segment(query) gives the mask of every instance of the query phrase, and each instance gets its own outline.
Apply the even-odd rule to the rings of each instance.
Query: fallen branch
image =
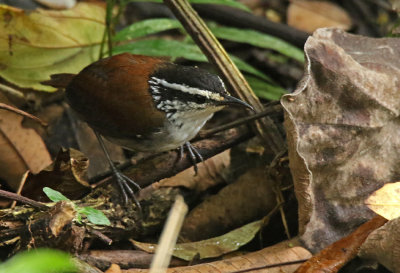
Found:
[[[2,190],[0,190],[0,196],[5,198],[19,202],[41,210],[47,210],[49,207],[41,203],[23,196],[19,195],[15,193]]]

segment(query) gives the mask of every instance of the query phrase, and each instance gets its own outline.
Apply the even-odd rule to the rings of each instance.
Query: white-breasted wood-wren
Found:
[[[223,81],[217,76],[199,68],[178,65],[168,62],[163,59],[146,56],[125,53],[99,60],[86,67],[77,75],[73,77],[66,88],[66,97],[71,108],[99,134],[125,148],[136,151],[153,152],[160,152],[186,146],[193,157],[195,152],[189,142],[212,116],[216,112],[227,105],[236,104],[252,109],[250,105],[230,95],[225,89]],[[133,192],[127,183],[136,184],[116,169],[105,150],[105,152],[126,200],[126,190],[134,197]],[[104,150],[104,146],[99,136],[98,138]]]

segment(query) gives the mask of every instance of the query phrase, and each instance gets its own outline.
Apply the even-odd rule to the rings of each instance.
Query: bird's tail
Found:
[[[75,74],[67,73],[63,73],[59,74],[54,74],[50,76],[50,80],[48,80],[41,82],[42,84],[51,86],[57,88],[66,88],[71,81],[75,76]]]

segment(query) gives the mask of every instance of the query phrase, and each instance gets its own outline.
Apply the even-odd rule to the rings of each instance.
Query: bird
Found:
[[[68,103],[75,113],[94,130],[124,197],[126,203],[129,195],[134,198],[136,205],[140,206],[131,187],[133,186],[140,190],[140,186],[131,179],[123,174],[113,163],[103,142],[102,137],[129,150],[144,152],[162,152],[180,148],[182,156],[184,146],[187,150],[196,168],[196,159],[202,160],[201,156],[193,147],[190,142],[213,114],[228,105],[238,105],[253,110],[252,106],[243,101],[232,96],[228,93],[222,80],[219,76],[197,67],[178,65],[161,58],[126,53],[116,55],[101,59],[89,65],[76,75],[70,74],[60,74],[52,75],[53,83],[51,80],[45,83],[55,86],[66,86],[65,95]],[[62,83],[57,85],[57,78]]]

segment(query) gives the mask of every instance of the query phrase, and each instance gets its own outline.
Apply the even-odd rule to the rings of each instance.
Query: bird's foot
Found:
[[[192,162],[195,172],[196,176],[198,172],[197,162],[202,161],[200,162],[204,162],[204,159],[194,146],[192,146],[190,142],[185,142],[185,144],[180,147],[180,152],[178,160],[179,161],[183,158],[183,154],[185,147],[188,152],[190,159]]]
[[[124,199],[124,203],[127,204],[130,196],[134,201],[139,210],[141,210],[141,206],[135,195],[134,191],[132,190],[131,186],[133,186],[139,191],[141,190],[140,186],[130,178],[124,174],[120,171],[116,169],[117,170],[113,170],[114,176],[121,190]]]
[[[110,166],[112,172],[117,181],[118,184],[121,190],[121,192],[123,196],[125,205],[127,205],[129,200],[129,197],[133,198],[134,201],[140,212],[141,212],[141,207],[131,187],[132,186],[133,186],[139,191],[141,190],[140,186],[130,178],[121,172],[114,164],[106,147],[102,138],[98,132],[94,130],[94,132],[103,151]]]

